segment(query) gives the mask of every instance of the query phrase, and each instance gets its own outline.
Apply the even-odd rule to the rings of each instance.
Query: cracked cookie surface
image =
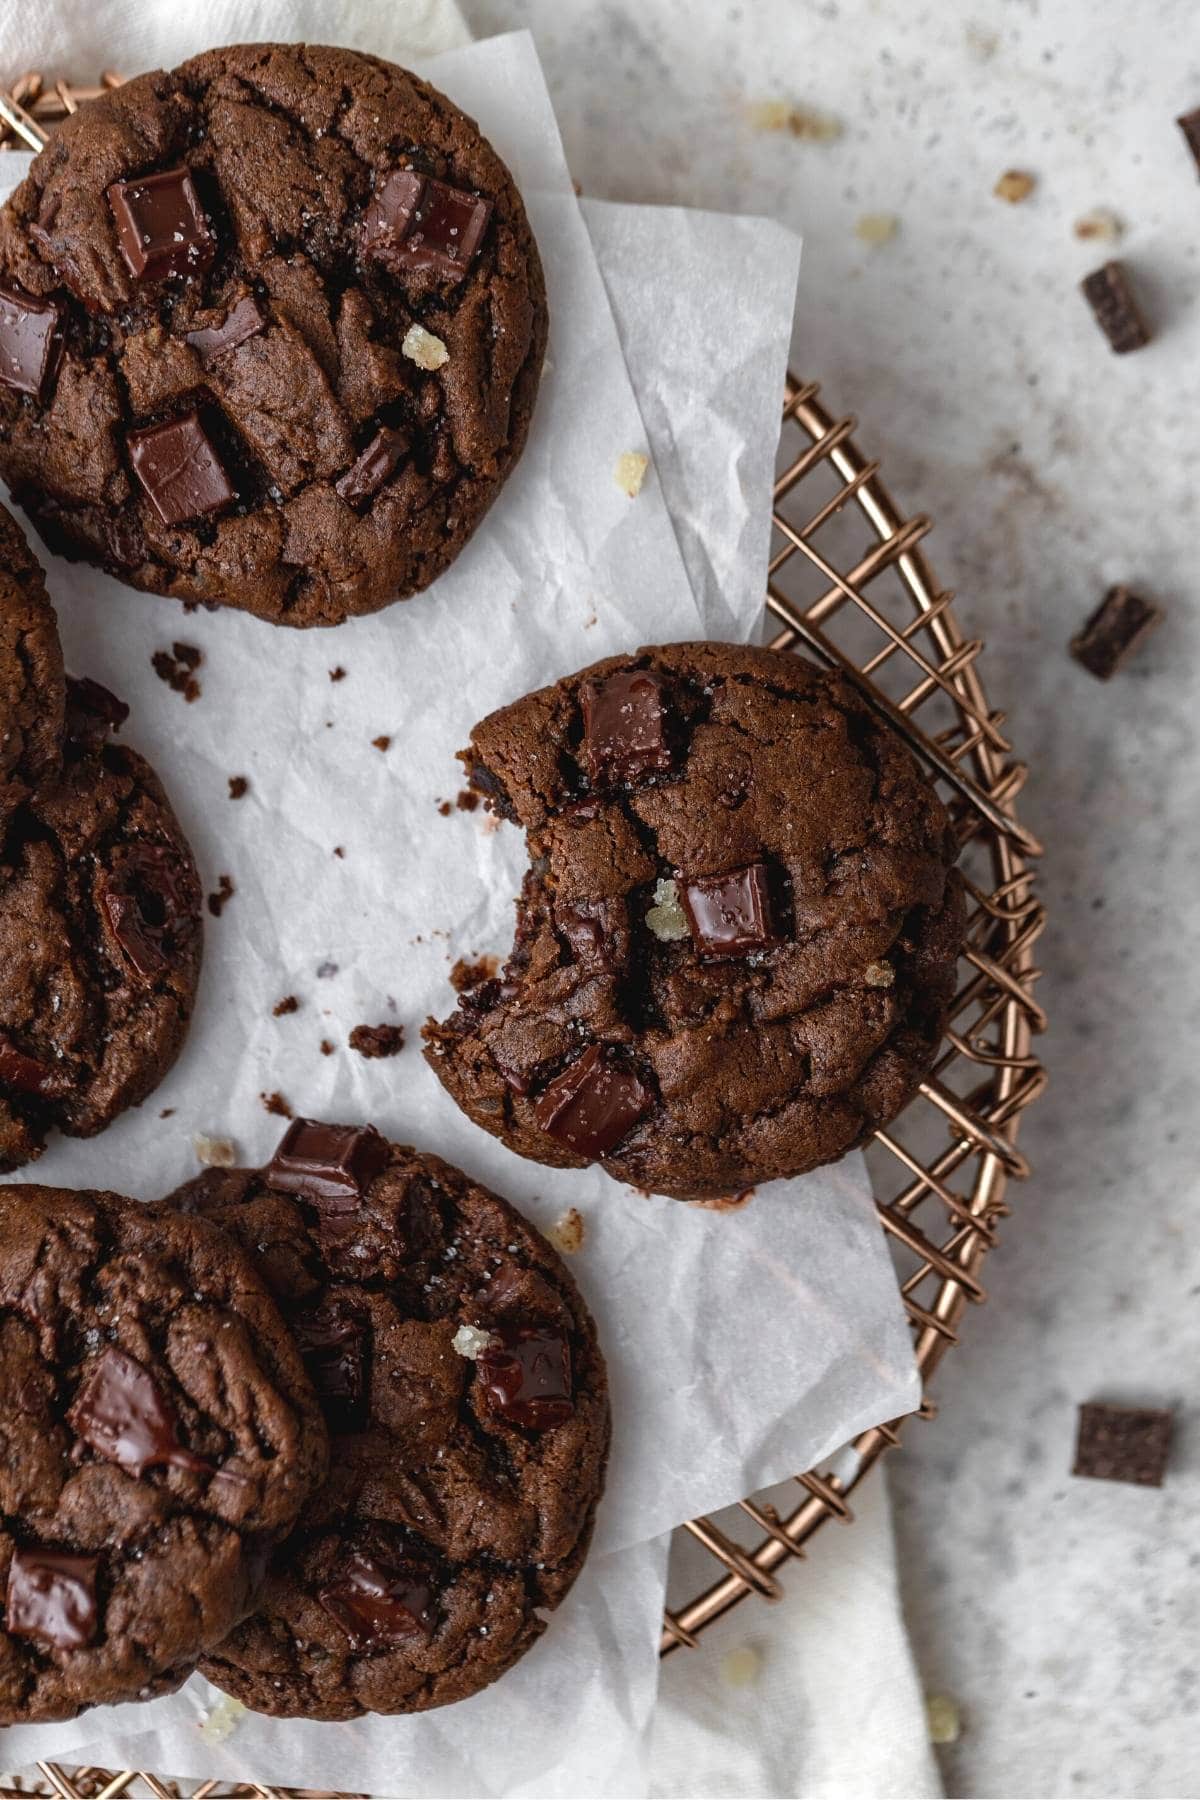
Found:
[[[288,1531],[325,1473],[329,1440],[301,1360],[265,1288],[238,1247],[208,1222],[157,1215],[114,1194],[11,1184],[0,1188],[0,1675],[0,1724],[71,1719],[87,1706],[149,1697],[175,1689],[253,1603],[271,1546]]]
[[[63,663],[55,615],[45,587],[42,570],[29,551],[22,532],[7,511],[0,507],[0,827],[12,808],[53,775],[58,767],[64,724],[65,690]]]
[[[678,1198],[725,1195],[834,1160],[899,1112],[932,1063],[952,998],[965,910],[946,810],[907,749],[845,679],[786,653],[696,642],[652,648],[599,663],[493,714],[476,727],[461,759],[492,809],[524,827],[531,853],[510,960],[498,978],[466,990],[454,1015],[425,1027],[426,1059],[467,1116],[521,1154],[560,1167],[597,1161],[616,1179]]]
[[[592,1320],[572,1278],[550,1246],[513,1208],[441,1160],[362,1132],[297,1122],[266,1171],[209,1170],[163,1203],[204,1213],[247,1246],[303,1348],[334,1437],[331,1479],[277,1558],[259,1610],[201,1663],[202,1673],[245,1703],[269,1714],[327,1719],[422,1710],[463,1698],[499,1677],[537,1638],[582,1566],[602,1485],[609,1438],[608,1386]],[[314,1130],[356,1141],[357,1171],[320,1193],[286,1147]]]
[[[536,246],[511,176],[471,120],[425,82],[381,60],[347,50],[265,44],[212,50],[170,73],[147,74],[82,106],[62,127],[0,213],[0,346],[16,346],[10,379],[0,387],[0,471],[53,550],[98,563],[135,588],[232,605],[293,626],[329,625],[424,589],[462,549],[520,455],[533,409],[546,339],[546,296]]]

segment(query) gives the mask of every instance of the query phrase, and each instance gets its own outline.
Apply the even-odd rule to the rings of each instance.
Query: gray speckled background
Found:
[[[937,1384],[942,1412],[891,1465],[909,1615],[926,1688],[958,1698],[966,1728],[943,1762],[953,1795],[1184,1795],[1200,1780],[1200,1274],[1196,1019],[1200,1004],[1200,571],[1195,450],[1200,399],[1200,186],[1173,116],[1200,103],[1200,20],[1193,0],[754,0],[463,0],[476,33],[530,23],[546,66],[574,173],[589,194],[770,213],[805,231],[805,265],[793,360],[837,408],[854,409],[898,496],[937,520],[931,554],[970,631],[988,638],[985,677],[1033,771],[1024,813],[1049,846],[1043,883],[1052,921],[1042,951],[1052,1090],[1029,1120],[1025,1142],[1036,1169],[987,1269],[992,1302],[975,1316]],[[1181,1418],[1169,1480],[1162,1493],[1070,1479],[1076,1402],[1103,1396],[1176,1404]],[[1157,331],[1150,349],[1112,358],[1075,290],[1078,278],[1111,251],[1072,236],[1074,219],[1100,205],[1127,223],[1122,245]],[[1065,640],[1114,579],[1138,582],[1170,608],[1170,620],[1129,671],[1103,688],[1066,659]],[[775,97],[824,109],[845,123],[838,140],[818,145],[751,126],[745,104]],[[1037,191],[1020,207],[992,199],[993,182],[1010,165],[1036,174]],[[869,251],[853,232],[862,212],[895,213],[895,240]]]

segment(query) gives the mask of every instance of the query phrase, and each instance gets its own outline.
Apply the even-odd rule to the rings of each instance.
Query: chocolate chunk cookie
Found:
[[[335,1437],[331,1479],[275,1562],[260,1609],[200,1664],[207,1677],[259,1712],[332,1720],[421,1710],[464,1698],[499,1677],[536,1639],[582,1566],[602,1485],[610,1429],[606,1378],[593,1324],[572,1278],[548,1244],[513,1208],[437,1158],[388,1143],[374,1131],[297,1120],[263,1172],[211,1169],[165,1202],[212,1217],[251,1252],[298,1340]]]
[[[83,105],[65,124],[0,214],[0,472],[54,550],[98,563],[137,588],[237,607],[291,626],[331,625],[427,587],[464,546],[522,452],[539,381],[548,321],[538,250],[510,174],[471,121],[427,83],[370,55],[311,46],[252,45],[210,51],[169,74],[150,73]]]
[[[287,1533],[326,1472],[329,1439],[300,1357],[265,1289],[238,1247],[207,1221],[158,1215],[116,1195],[10,1184],[0,1196],[0,1725],[69,1719],[90,1705],[149,1697],[175,1688],[253,1604],[271,1546]]]
[[[65,687],[62,655],[53,611],[41,571],[14,519],[0,506],[0,826],[16,804],[53,776],[59,765],[64,724]]]
[[[953,993],[965,912],[948,815],[911,755],[846,680],[789,654],[696,642],[609,659],[495,713],[476,728],[462,759],[491,808],[526,828],[531,855],[511,957],[500,977],[467,990],[449,1020],[425,1026],[426,1059],[470,1118],[524,1156],[566,1167],[597,1161],[615,1178],[678,1198],[716,1196],[832,1161],[898,1112],[932,1063]]]

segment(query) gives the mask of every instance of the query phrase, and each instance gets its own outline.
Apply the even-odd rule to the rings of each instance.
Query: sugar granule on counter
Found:
[[[882,246],[894,239],[899,229],[899,218],[891,213],[877,212],[860,215],[855,224],[855,235],[865,244],[873,248]]]
[[[760,1653],[748,1644],[729,1649],[721,1659],[720,1668],[721,1679],[727,1685],[736,1689],[746,1688],[754,1683],[760,1671],[762,1659]]]
[[[617,459],[614,470],[614,478],[619,488],[631,499],[636,497],[641,491],[649,464],[649,457],[643,452],[623,452]]]
[[[437,371],[449,361],[449,352],[444,342],[415,322],[407,331],[401,345],[402,354],[420,368],[428,372]]]
[[[928,1734],[930,1743],[944,1745],[958,1743],[962,1728],[959,1710],[955,1702],[948,1696],[938,1695],[925,1698]]]

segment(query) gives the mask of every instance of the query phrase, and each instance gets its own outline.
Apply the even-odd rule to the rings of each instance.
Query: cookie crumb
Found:
[[[957,1704],[948,1696],[940,1695],[926,1697],[926,1712],[929,1741],[934,1744],[952,1744],[958,1742],[961,1734],[961,1720]]]
[[[440,800],[438,804],[437,810],[442,817],[449,817],[453,809],[452,804],[449,800]]]
[[[332,855],[340,860],[345,858],[345,851],[343,846],[338,845],[334,847]]]
[[[1116,242],[1124,233],[1124,223],[1117,214],[1107,208],[1096,208],[1078,217],[1074,224],[1073,231],[1077,239]]]
[[[749,1187],[731,1195],[697,1200],[691,1203],[701,1209],[724,1213],[742,1209],[755,1197],[755,1187]]]
[[[869,987],[884,989],[892,987],[895,981],[895,970],[890,964],[881,962],[873,962],[868,964],[864,972],[864,983]]]
[[[373,746],[382,753],[386,753],[389,749],[393,740],[390,735],[382,734],[371,740]]]
[[[1072,657],[1097,679],[1108,680],[1133,656],[1153,630],[1162,623],[1165,615],[1161,607],[1143,597],[1124,585],[1117,585],[1109,589],[1101,603],[1070,641],[1069,650]]]
[[[457,809],[464,812],[471,813],[477,810],[480,803],[480,796],[473,789],[463,789],[458,792],[455,802]]]
[[[454,964],[450,972],[450,981],[456,992],[462,993],[474,988],[497,975],[499,970],[499,958],[495,955],[486,955],[472,961],[467,958],[460,958]]]
[[[322,1055],[327,1056],[334,1054],[335,1045],[329,1039],[323,1038],[320,1042],[320,1050]]]
[[[347,671],[343,666],[338,665],[329,671],[329,677],[330,681],[335,683],[345,679]]]
[[[325,961],[316,967],[315,975],[319,979],[329,979],[339,974],[339,965],[333,961]]]
[[[675,881],[670,879],[656,881],[653,905],[646,914],[646,924],[655,937],[664,942],[680,941],[690,935],[688,923],[679,899]]]
[[[196,646],[182,642],[175,642],[170,651],[160,649],[151,655],[151,665],[158,677],[174,691],[182,694],[186,702],[194,702],[203,691],[193,672],[202,662],[202,651]]]
[[[233,1141],[227,1138],[219,1138],[197,1133],[192,1140],[196,1158],[202,1165],[212,1167],[233,1167],[236,1163],[236,1147]]]
[[[219,1745],[229,1738],[248,1709],[244,1704],[231,1696],[225,1694],[207,1714],[198,1734],[210,1745]]]
[[[236,801],[243,797],[248,792],[249,784],[247,777],[239,775],[228,777],[229,798]]]
[[[457,1329],[452,1340],[452,1347],[459,1356],[471,1361],[476,1361],[479,1356],[493,1341],[493,1333],[484,1329],[465,1324]]]
[[[618,457],[614,469],[614,478],[618,486],[630,499],[634,498],[640,493],[649,464],[649,457],[643,452],[625,452]]]
[[[740,1689],[752,1685],[757,1678],[761,1665],[761,1657],[758,1651],[747,1644],[733,1648],[726,1652],[721,1661],[720,1672],[722,1680],[729,1686]]]
[[[844,129],[842,121],[835,116],[806,105],[790,103],[780,99],[769,99],[747,103],[746,114],[748,122],[754,129],[769,132],[787,132],[800,141],[814,143],[826,143],[834,141],[842,136]]]
[[[174,1116],[176,1109],[173,1107],[166,1107],[161,1110],[159,1115],[160,1119],[165,1119]]]
[[[993,190],[993,196],[1012,205],[1022,203],[1033,191],[1036,184],[1036,178],[1028,172],[1010,169],[1004,172],[998,179]]]
[[[269,1094],[264,1092],[260,1094],[260,1101],[268,1113],[290,1120],[294,1115],[291,1107],[283,1095],[276,1091]]]
[[[359,1024],[351,1030],[348,1041],[351,1048],[366,1059],[378,1059],[394,1057],[404,1048],[405,1032],[403,1026],[385,1023],[375,1025]]]
[[[583,1245],[585,1234],[585,1221],[579,1210],[571,1206],[544,1234],[557,1250],[565,1254],[573,1254],[579,1251]]]
[[[279,1000],[273,1008],[273,1016],[278,1018],[286,1015],[296,1013],[300,1007],[300,999],[294,994],[289,994]]]
[[[444,342],[415,322],[407,331],[401,345],[402,354],[422,369],[431,372],[442,368],[449,361],[449,352]]]
[[[891,213],[878,212],[860,215],[855,225],[855,235],[865,244],[872,248],[879,247],[891,241],[897,234],[899,227],[899,218]]]
[[[1198,171],[1200,173],[1200,107],[1177,118],[1176,122],[1182,132]]]
[[[216,890],[207,896],[207,905],[210,913],[215,919],[220,917],[227,902],[234,894],[235,888],[230,875],[222,873],[218,878],[218,885]]]

